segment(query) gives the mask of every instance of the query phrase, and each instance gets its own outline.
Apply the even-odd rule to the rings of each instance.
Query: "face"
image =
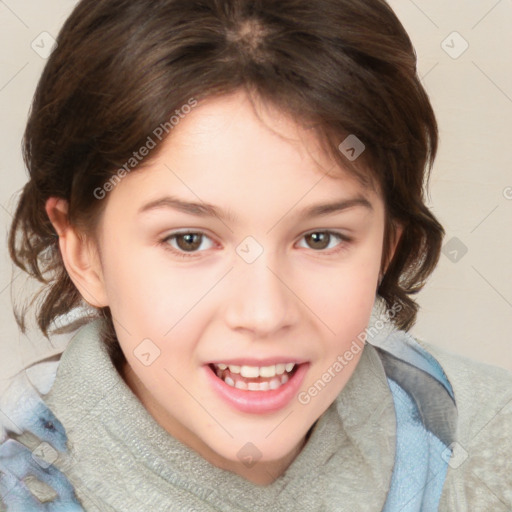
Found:
[[[112,313],[119,342],[127,359],[123,377],[156,420],[166,430],[218,466],[234,471],[253,481],[265,481],[259,470],[277,476],[299,452],[309,429],[340,393],[357,365],[361,350],[314,397],[307,391],[345,353],[368,324],[375,297],[382,253],[384,226],[384,205],[380,197],[354,180],[319,150],[314,135],[279,113],[261,105],[256,115],[247,97],[238,93],[205,101],[180,121],[151,165],[126,176],[103,200],[107,202],[97,233],[103,292]],[[345,209],[320,209],[315,207],[356,199]],[[253,468],[246,467],[241,457],[247,452],[260,460]]]

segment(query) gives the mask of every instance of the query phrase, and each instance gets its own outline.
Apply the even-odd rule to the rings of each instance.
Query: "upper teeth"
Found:
[[[243,366],[220,364],[214,365],[221,370],[229,369],[231,373],[235,373],[247,378],[268,377],[273,377],[276,375],[281,375],[285,372],[291,372],[296,364],[294,363],[288,363],[284,364],[279,364],[268,366],[259,367],[249,366]]]

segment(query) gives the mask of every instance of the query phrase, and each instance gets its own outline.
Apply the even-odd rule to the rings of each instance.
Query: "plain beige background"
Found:
[[[417,297],[421,307],[418,320],[411,333],[429,342],[480,361],[512,369],[511,333],[512,323],[512,158],[512,63],[510,52],[512,45],[512,0],[451,1],[437,0],[390,0],[391,5],[409,33],[417,52],[419,74],[431,99],[440,127],[440,148],[432,175],[428,204],[446,230],[443,253],[438,266],[425,288]],[[18,192],[27,179],[21,156],[21,140],[32,96],[45,62],[44,48],[49,36],[55,37],[76,2],[68,0],[0,0],[0,167],[1,171],[0,220],[5,242]],[[4,242],[1,249],[0,288],[0,387],[21,367],[49,353],[62,351],[68,337],[55,338],[52,345],[34,329],[27,336],[19,333],[11,308],[11,293],[18,295],[31,286],[20,271],[12,267]]]

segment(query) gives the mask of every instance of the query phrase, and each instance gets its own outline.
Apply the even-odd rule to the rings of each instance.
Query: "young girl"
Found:
[[[14,263],[44,284],[37,312],[38,325],[46,336],[80,327],[60,357],[39,362],[16,377],[1,403],[4,442],[0,445],[1,511],[396,511],[511,510],[512,374],[469,360],[416,340],[407,332],[415,322],[418,306],[413,299],[437,264],[444,230],[424,203],[423,188],[437,150],[437,125],[429,100],[417,76],[414,48],[400,23],[384,0],[81,0],[65,23],[38,85],[24,137],[24,157],[31,176],[21,195],[10,232],[9,247]]]

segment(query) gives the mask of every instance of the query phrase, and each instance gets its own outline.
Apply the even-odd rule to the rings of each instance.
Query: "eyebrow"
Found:
[[[137,213],[139,214],[153,210],[165,208],[170,208],[184,213],[202,217],[208,217],[215,216],[221,219],[228,220],[232,222],[236,222],[236,217],[231,212],[222,210],[222,209],[211,204],[202,202],[201,203],[185,201],[176,197],[170,196],[167,196],[154,200],[140,207]],[[344,211],[357,206],[361,206],[373,212],[373,205],[363,196],[356,196],[356,197],[344,199],[329,203],[313,205],[299,211],[299,219],[313,217],[324,216]]]

